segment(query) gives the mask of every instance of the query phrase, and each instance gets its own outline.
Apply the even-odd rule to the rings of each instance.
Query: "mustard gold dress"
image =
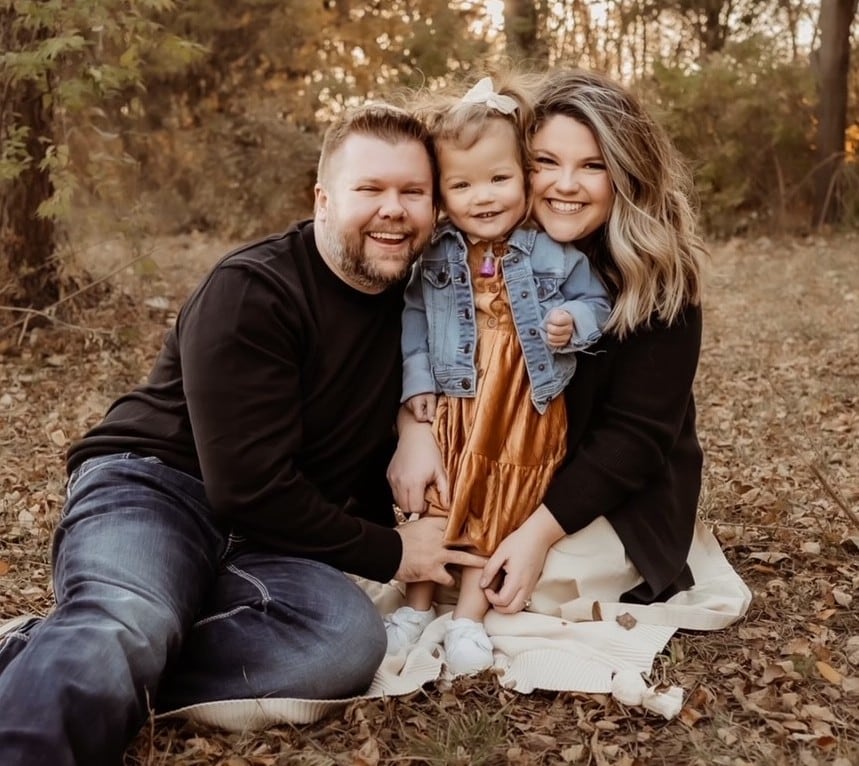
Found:
[[[439,397],[433,428],[446,467],[452,504],[446,509],[440,506],[438,494],[432,488],[428,493],[429,513],[449,516],[444,540],[448,546],[467,547],[487,556],[539,506],[550,482],[565,453],[567,421],[563,395],[556,397],[542,415],[533,407],[527,369],[514,322],[498,255],[503,255],[506,244],[496,245],[495,275],[482,277],[479,269],[488,243],[469,244],[468,260],[472,278],[477,328],[476,363],[479,377],[474,398]]]

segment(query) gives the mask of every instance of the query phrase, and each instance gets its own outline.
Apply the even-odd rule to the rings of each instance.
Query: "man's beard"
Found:
[[[345,277],[357,285],[370,290],[384,290],[403,280],[408,274],[410,267],[426,244],[426,240],[412,243],[406,256],[401,260],[401,268],[396,270],[383,269],[366,255],[363,232],[344,232],[339,230],[328,221],[322,228],[321,235],[329,257]],[[407,240],[413,232],[396,232],[406,234]],[[390,265],[392,259],[387,259],[385,263]]]

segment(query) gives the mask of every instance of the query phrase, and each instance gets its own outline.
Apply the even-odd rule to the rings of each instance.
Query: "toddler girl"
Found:
[[[582,253],[525,224],[527,219],[530,162],[525,138],[533,115],[529,103],[512,84],[495,91],[491,78],[484,78],[459,100],[429,109],[427,120],[438,156],[443,219],[411,275],[403,318],[404,402],[418,420],[431,421],[445,464],[451,490],[450,506],[444,508],[434,487],[427,492],[427,508],[406,511],[448,515],[445,543],[487,555],[537,507],[565,451],[566,413],[561,393],[575,371],[575,353],[597,341],[611,308],[607,293]],[[478,672],[492,665],[492,647],[481,621],[490,606],[479,584],[481,569],[463,569],[459,598],[443,639],[448,669],[454,676]],[[433,618],[433,582],[408,585],[405,605],[386,617],[389,652],[396,652],[413,643]]]

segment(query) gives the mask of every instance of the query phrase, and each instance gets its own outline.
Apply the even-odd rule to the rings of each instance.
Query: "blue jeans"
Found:
[[[322,563],[280,555],[223,533],[215,524],[201,482],[154,459],[127,454],[88,459],[70,478],[67,503],[54,540],[53,583],[57,606],[47,618],[33,621],[0,642],[0,765],[19,766],[82,764],[92,766],[119,764],[124,750],[153,709],[161,712],[204,701],[253,697],[342,698],[366,691],[384,655],[387,642],[382,621],[368,597],[346,575]]]

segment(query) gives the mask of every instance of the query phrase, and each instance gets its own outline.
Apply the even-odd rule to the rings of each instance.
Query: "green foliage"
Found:
[[[3,148],[0,158],[0,194],[4,194],[3,184],[13,183],[33,159],[26,143],[31,131],[19,104],[36,89],[51,134],[36,136],[45,153],[39,166],[50,174],[55,196],[40,203],[38,214],[60,220],[69,214],[72,197],[80,181],[98,185],[103,168],[88,162],[87,152],[74,151],[87,146],[87,137],[100,129],[98,125],[112,125],[136,94],[144,93],[148,80],[180,71],[200,58],[205,49],[168,31],[160,17],[175,8],[173,0],[141,0],[131,3],[120,0],[79,0],[71,4],[60,0],[7,0],[0,7],[4,27],[0,60],[0,136]]]
[[[435,731],[417,735],[408,742],[409,757],[421,763],[437,765],[454,764],[468,764],[472,766],[482,766],[499,762],[500,753],[504,751],[507,732],[507,708],[491,711],[477,705],[467,709],[445,710],[439,709],[435,724]]]
[[[78,188],[77,178],[70,166],[70,160],[68,146],[64,144],[52,144],[47,147],[44,157],[40,163],[40,168],[49,173],[53,183],[54,193],[49,197],[41,202],[37,209],[37,214],[42,217],[58,220],[65,220],[70,214],[72,209],[73,197]]]
[[[22,125],[12,125],[8,130],[0,147],[0,185],[13,181],[18,178],[31,162],[27,148],[27,139],[29,132],[27,127]]]
[[[468,3],[450,4],[444,0],[355,3],[302,0],[186,0],[169,19],[169,30],[206,48],[210,53],[181,74],[151,82],[141,109],[149,129],[145,132],[122,131],[122,146],[140,165],[141,177],[134,193],[143,194],[155,209],[165,210],[161,220],[168,229],[215,229],[224,235],[244,238],[284,227],[292,218],[307,216],[312,209],[312,194],[319,143],[327,119],[347,105],[366,98],[384,98],[434,82],[467,69],[489,49],[485,40],[468,32],[477,11]],[[103,184],[93,192],[103,197],[107,189]]]
[[[191,229],[217,232],[222,236],[243,240],[282,229],[293,220],[308,217],[312,212],[316,165],[320,140],[318,133],[294,125],[273,115],[258,113],[251,118],[238,115],[213,115],[201,126],[172,136],[168,153],[152,152],[147,160],[146,187],[142,196],[152,210],[157,211],[161,230],[184,231]]]
[[[29,168],[40,167],[50,174],[53,197],[40,205],[39,214],[66,221],[78,204],[95,200],[114,218],[97,224],[128,227],[128,215],[173,231],[198,227],[241,238],[276,229],[310,211],[315,161],[321,133],[331,115],[359,99],[388,97],[439,84],[504,57],[503,38],[487,26],[486,5],[470,0],[367,0],[75,0],[0,0],[0,197]],[[768,0],[743,0],[738,4],[681,0],[666,4],[632,1],[614,4],[600,28],[583,4],[539,5],[541,43],[555,50],[568,37],[584,50],[594,46],[618,67],[636,51],[635,72],[653,72],[641,86],[694,169],[704,225],[712,233],[727,235],[769,226],[790,227],[806,221],[812,188],[815,94],[808,60],[797,58],[789,64],[780,40],[754,34],[779,4]],[[25,91],[39,94],[51,131],[30,129],[17,100]],[[837,188],[850,211],[856,173],[849,156]],[[685,23],[672,53],[659,19]],[[675,63],[650,63],[662,54]],[[624,45],[606,42],[614,32]],[[719,53],[698,56],[712,45]]]
[[[794,228],[808,220],[807,211],[811,198],[811,175],[815,162],[813,151],[815,88],[807,64],[776,61],[768,40],[756,37],[741,44],[728,45],[721,54],[711,56],[695,71],[656,64],[652,80],[643,85],[644,95],[658,105],[663,123],[693,168],[704,227],[711,233],[724,236],[771,226]]]

